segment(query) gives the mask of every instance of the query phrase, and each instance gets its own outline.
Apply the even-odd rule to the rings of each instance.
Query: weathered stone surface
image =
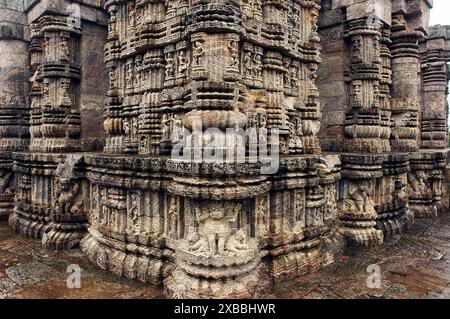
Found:
[[[28,26],[26,22],[26,15],[23,11],[23,7],[16,1],[10,1],[0,4],[0,103],[0,219],[7,219],[13,208],[15,187],[12,165],[12,151],[24,150],[28,144],[29,133],[28,126],[28,81],[30,72],[27,33]]]
[[[318,272],[283,281],[275,285],[273,290],[261,297],[267,298],[310,299],[322,298],[327,299],[371,299],[376,298],[395,299],[450,298],[449,279],[450,230],[449,226],[450,214],[442,214],[438,218],[428,219],[419,219],[402,237],[396,236],[382,246],[365,249],[348,248],[342,257],[333,264]],[[88,299],[108,298],[117,299],[132,299],[165,298],[163,290],[156,286],[133,280],[126,280],[108,271],[103,271],[90,262],[79,249],[61,251],[43,250],[38,241],[22,238],[12,233],[5,222],[0,222],[0,269],[5,270],[0,273],[0,298],[67,299],[79,298]],[[81,289],[67,289],[66,282],[68,276],[66,272],[68,264],[77,264],[82,268]],[[377,289],[367,288],[367,267],[373,264],[381,264],[381,286]],[[15,274],[17,269],[23,269],[20,264],[26,266],[33,264],[33,273],[27,276],[30,279],[22,281],[20,286],[7,276],[6,272]]]
[[[383,0],[205,1],[114,0],[34,1],[7,1],[0,11],[0,217],[8,216],[11,229],[25,236],[40,239],[44,248],[63,249],[80,248],[86,258],[102,269],[135,280],[162,286],[167,296],[179,298],[243,298],[265,296],[277,283],[318,270],[338,260],[346,245],[379,246],[392,236],[401,236],[417,217],[434,217],[448,206],[448,192],[445,180],[448,111],[446,104],[450,39],[448,26],[428,27],[430,1]],[[2,281],[8,295],[18,284]]]

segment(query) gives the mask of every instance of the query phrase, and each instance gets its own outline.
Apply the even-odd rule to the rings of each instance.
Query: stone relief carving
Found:
[[[361,182],[357,183],[353,183],[349,184],[348,189],[348,197],[344,200],[343,209],[349,211],[369,213],[376,213],[373,201],[370,192],[370,186],[368,182]]]
[[[179,296],[227,296],[232,290],[237,296],[254,297],[250,288],[268,268],[272,281],[318,267],[330,259],[333,243],[344,243],[337,228],[342,227],[349,243],[363,245],[383,241],[382,236],[404,229],[404,218],[410,205],[415,214],[425,213],[427,206],[434,213],[442,200],[442,162],[435,148],[446,148],[446,111],[442,101],[447,84],[446,53],[442,48],[432,50],[422,30],[427,29],[420,20],[427,12],[394,12],[391,26],[389,13],[382,23],[371,23],[365,12],[344,10],[356,3],[347,0],[336,5],[339,31],[318,16],[330,10],[330,2],[314,0],[287,2],[254,0],[232,1],[106,1],[104,10],[93,5],[82,12],[94,12],[99,21],[108,21],[108,31],[100,23],[81,28],[67,26],[65,13],[54,12],[33,18],[30,37],[31,112],[16,113],[15,104],[27,104],[25,96],[1,96],[0,133],[0,148],[13,144],[6,132],[13,131],[17,140],[31,137],[29,150],[9,148],[4,153],[21,151],[0,168],[0,194],[12,195],[17,180],[16,209],[11,223],[17,230],[25,224],[23,232],[46,236],[44,243],[61,249],[65,244],[55,240],[61,229],[80,229],[68,242],[77,242],[86,235],[82,249],[95,262],[103,268],[126,276],[160,284],[167,279],[168,290],[175,287],[178,279],[187,284]],[[260,162],[229,164],[192,163],[168,157],[175,144],[185,139],[184,128],[191,129],[193,116],[199,116],[207,128],[249,128],[248,145],[272,141],[271,129],[277,129],[280,137],[279,171],[272,175],[260,174]],[[92,34],[99,38],[102,33],[107,40],[104,53],[110,81],[105,104],[106,145],[103,152],[90,153],[84,147],[93,141],[83,138],[98,123],[91,123],[90,97],[83,92],[91,84],[83,82],[92,71],[83,54]],[[336,143],[335,151],[343,158],[342,163],[322,163],[321,147],[326,150],[329,143]],[[56,215],[82,215],[89,208],[91,228],[86,236],[87,221],[68,218],[65,225]],[[57,174],[60,157],[74,170],[68,177]],[[331,78],[338,83],[342,96],[329,95]],[[447,37],[442,27],[429,33],[441,40]],[[206,134],[194,151],[201,151],[212,137]],[[345,63],[343,74],[333,69],[335,60]],[[70,156],[79,151],[87,157],[73,163]],[[37,213],[38,208],[53,212],[51,216]],[[7,121],[19,119],[23,130]],[[417,154],[419,146],[430,151]],[[202,287],[194,294],[188,287]],[[411,159],[403,158],[402,152],[409,153]],[[244,153],[242,157],[259,155],[255,153]],[[369,2],[359,5],[374,9]],[[320,126],[327,121],[334,124]]]
[[[55,196],[55,210],[57,214],[68,214],[76,215],[83,211],[83,206],[82,197],[80,191],[80,185],[76,182],[72,181],[69,179],[58,179]]]
[[[12,185],[13,173],[9,171],[4,170],[0,170],[0,194],[9,194],[13,193],[14,190],[14,186]]]
[[[418,196],[420,197],[424,195],[430,195],[432,190],[431,190],[429,185],[427,176],[425,172],[423,171],[417,171],[409,174],[408,175],[408,182],[410,190],[412,196]]]
[[[231,224],[237,221],[236,220],[238,214],[237,207],[229,207],[225,210],[225,205],[212,203],[210,207],[203,208],[198,219],[199,225],[197,241],[193,246],[201,246],[205,248],[204,242],[207,242],[208,251],[198,251],[210,256],[219,255],[223,255],[232,248],[235,253],[237,249],[241,249],[244,239],[240,231],[236,238],[236,235]],[[236,245],[237,241],[241,244]]]

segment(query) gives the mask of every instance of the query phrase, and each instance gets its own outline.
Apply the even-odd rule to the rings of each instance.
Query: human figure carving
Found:
[[[110,13],[110,17],[108,27],[108,29],[110,33],[114,33],[116,30],[116,19],[117,21],[116,15],[117,11],[115,10],[111,10]]]
[[[166,68],[166,77],[173,77],[174,75],[174,62],[173,53],[171,52],[167,52],[166,55],[166,63],[167,61]]]
[[[73,182],[69,179],[63,179],[59,181],[59,187],[56,193],[55,207],[55,211],[59,214],[78,214],[82,207],[82,199],[79,193],[79,185],[77,182]]]
[[[345,201],[345,205],[347,210],[368,213],[372,213],[376,212],[374,207],[374,203],[369,195],[369,187],[366,183],[362,182],[360,183],[350,184],[348,190],[348,197]]]
[[[61,79],[60,87],[61,91],[60,98],[60,103],[58,103],[62,106],[71,106],[72,103],[69,95],[70,85],[70,79]]]
[[[129,26],[130,28],[134,28],[135,24],[135,9],[133,5],[130,5],[128,8],[128,18]]]
[[[44,103],[45,105],[49,105],[51,104],[50,93],[50,81],[48,79],[44,79],[43,86],[43,97]]]
[[[419,171],[408,174],[408,179],[409,185],[412,190],[414,194],[416,194],[420,196],[426,194],[430,194],[431,190],[428,184],[426,173],[423,171]]]
[[[182,140],[183,138],[183,125],[180,116],[176,115],[175,114],[172,120],[173,122],[172,126],[173,126],[171,134],[171,139],[173,143],[176,143]]]
[[[203,58],[205,51],[203,47],[203,43],[201,41],[197,40],[193,43],[194,50],[193,48],[193,53],[195,64],[196,66],[200,66],[203,65]]]
[[[188,61],[186,56],[186,52],[183,50],[181,50],[178,55],[178,71],[180,75],[185,74],[187,70],[188,66]]]
[[[232,40],[232,41],[229,42],[228,49],[230,54],[231,60],[230,66],[235,67],[239,66],[238,65],[238,55],[239,57],[238,45],[237,41]]]
[[[205,238],[208,242],[209,252],[211,256],[216,255],[220,255],[224,254],[225,250],[225,243],[228,238],[232,233],[231,222],[234,222],[237,216],[237,212],[233,212],[227,216],[223,208],[219,207],[213,207],[212,209],[205,212],[199,217],[199,221],[201,224],[201,226],[199,234]]]
[[[191,252],[198,253],[208,253],[209,251],[209,246],[207,240],[196,232],[195,231],[189,234],[187,239],[189,244],[189,249]]]
[[[60,59],[62,61],[69,61],[69,51],[68,40],[65,38],[61,38],[59,43]]]
[[[129,213],[130,229],[137,231],[139,214],[139,210],[138,203],[139,199],[138,194],[134,193],[132,193],[131,196],[131,205],[129,211]]]
[[[135,61],[135,68],[136,72],[135,79],[135,84],[138,88],[141,84],[141,75],[142,69],[141,71],[142,65],[142,56],[138,56]]]
[[[161,122],[162,128],[162,134],[161,139],[163,140],[167,139],[170,139],[171,131],[170,126],[171,128],[171,122],[172,120],[170,115],[166,114],[164,114],[162,118],[162,124]]]
[[[178,215],[179,207],[174,197],[171,201],[171,203],[168,214],[168,233],[170,237],[175,238],[177,237],[178,219]]]
[[[251,76],[253,71],[253,67],[252,52],[248,51],[246,51],[244,55],[244,61],[245,73],[247,76]]]
[[[260,78],[262,75],[262,67],[261,56],[259,54],[255,54],[254,59],[254,73],[256,78]]]
[[[130,59],[127,63],[127,73],[126,78],[127,82],[127,86],[132,86],[134,82],[134,64],[132,59]]]
[[[233,234],[227,238],[225,245],[225,250],[229,252],[236,253],[244,251],[247,251],[249,248],[247,242],[247,236],[244,230],[240,229],[236,231]]]
[[[298,125],[297,125],[293,122],[290,121],[288,124],[289,128],[289,140],[288,142],[289,148],[294,149],[302,148],[303,146],[303,144],[299,134]]]

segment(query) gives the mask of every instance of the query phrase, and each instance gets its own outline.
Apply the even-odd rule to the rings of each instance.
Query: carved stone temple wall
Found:
[[[323,104],[322,130],[320,134],[322,150],[341,154],[342,166],[342,176],[339,193],[340,217],[348,243],[362,245],[380,244],[394,234],[402,233],[413,221],[415,217],[429,217],[447,209],[442,200],[442,181],[447,159],[448,136],[447,122],[448,110],[446,101],[448,80],[449,28],[440,26],[428,27],[429,13],[432,5],[431,1],[380,0],[376,1],[323,1],[319,21],[319,32],[322,42],[322,63],[318,73],[318,86]]]
[[[0,219],[7,219],[14,206],[14,194],[16,190],[16,185],[12,168],[13,163],[12,152],[26,149],[29,141],[29,124],[28,115],[29,99],[28,95],[29,91],[28,80],[30,74],[27,35],[28,30],[27,17],[23,12],[23,3],[8,2],[0,4],[0,127]]]
[[[0,8],[0,216],[8,218],[13,231],[42,241],[43,246],[53,249],[80,248],[87,258],[102,269],[130,279],[163,286],[168,296],[180,298],[238,298],[259,297],[279,282],[314,271],[333,263],[347,245],[372,246],[401,233],[418,217],[432,217],[447,211],[448,194],[444,174],[447,163],[447,95],[450,28],[443,26],[427,26],[431,1],[419,0],[291,0],[131,0],[25,1],[15,0]]]
[[[9,53],[12,65],[17,65],[16,70],[21,72],[20,85],[10,82],[16,89],[15,96],[7,106],[16,112],[16,119],[10,115],[1,121],[2,132],[26,137],[21,140],[2,136],[2,148],[6,141],[10,150],[24,152],[14,152],[8,160],[14,161],[14,181],[15,203],[8,223],[17,232],[30,237],[40,239],[45,247],[58,249],[76,247],[86,232],[89,203],[89,183],[85,176],[83,158],[84,152],[101,150],[104,143],[104,134],[102,128],[102,118],[107,86],[106,71],[104,64],[103,46],[106,40],[107,14],[95,1],[84,1],[77,3],[62,1],[33,1],[14,9],[16,14],[24,18],[22,46],[24,52]],[[18,4],[23,1],[9,1]],[[22,93],[16,90],[23,87]],[[13,143],[16,139],[22,143]],[[10,122],[17,123],[13,127]]]

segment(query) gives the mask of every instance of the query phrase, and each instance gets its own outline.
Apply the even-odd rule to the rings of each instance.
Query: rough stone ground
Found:
[[[365,249],[348,249],[339,262],[319,272],[277,286],[272,294],[266,296],[273,298],[450,298],[450,214],[445,214],[436,219],[418,219],[411,229],[401,238],[394,238],[382,247],[369,250]],[[0,298],[162,298],[161,289],[120,278],[96,268],[87,260],[79,250],[58,252],[45,250],[37,240],[25,239],[12,233],[5,222],[0,222]],[[66,289],[66,269],[69,264],[77,264],[83,269],[80,289]],[[381,289],[367,289],[366,281],[369,275],[366,271],[369,264],[379,264],[382,274]]]

